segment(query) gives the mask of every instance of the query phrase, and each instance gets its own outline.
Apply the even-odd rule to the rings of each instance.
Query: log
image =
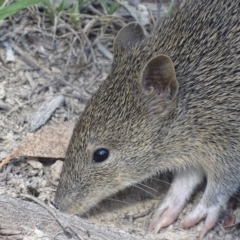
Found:
[[[53,207],[46,205],[46,209],[43,202],[38,202],[38,203],[20,198],[15,198],[5,195],[0,195],[0,239],[20,239],[24,237],[24,239],[53,239],[57,240],[78,239],[85,240],[85,239],[108,240],[123,240],[121,239],[132,240],[149,239],[142,236],[127,233],[117,228],[107,227],[100,226],[89,222],[77,216],[65,214],[60,212]]]

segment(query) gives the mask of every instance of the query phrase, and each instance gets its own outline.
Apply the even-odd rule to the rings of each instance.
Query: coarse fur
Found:
[[[114,43],[114,59],[111,73],[88,103],[84,111],[76,125],[68,149],[56,195],[56,202],[62,211],[81,214],[85,212],[104,198],[115,193],[124,188],[150,177],[158,172],[173,171],[178,177],[183,173],[191,172],[196,181],[182,203],[186,202],[195,187],[203,180],[204,175],[207,179],[207,186],[201,203],[205,210],[218,205],[215,215],[224,208],[230,196],[237,191],[240,181],[240,25],[240,0],[188,0],[182,4],[147,37],[136,23],[135,29],[137,34],[126,29],[119,33]],[[95,150],[102,147],[109,149],[110,155],[106,161],[98,163],[92,161],[92,157]],[[171,74],[171,80],[175,85],[165,85],[164,81],[159,84],[154,82],[158,73],[163,74],[163,78],[168,79],[168,74],[164,75],[165,63],[167,71]],[[185,227],[193,225],[196,221],[189,217]],[[207,227],[203,235],[214,225],[216,221]],[[157,65],[164,67],[154,72]],[[155,63],[151,62],[154,57],[157,57]],[[156,232],[162,227],[157,227]],[[172,70],[171,60],[174,66]]]

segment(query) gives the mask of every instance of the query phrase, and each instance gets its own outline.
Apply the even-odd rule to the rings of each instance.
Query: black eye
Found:
[[[103,148],[99,149],[94,152],[93,159],[94,162],[101,162],[105,161],[108,157],[109,155],[109,151],[107,149]]]

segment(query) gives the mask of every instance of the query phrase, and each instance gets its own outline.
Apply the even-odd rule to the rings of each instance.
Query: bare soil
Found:
[[[12,18],[0,23],[0,70],[0,160],[10,154],[27,135],[29,131],[31,119],[45,100],[61,95],[64,97],[64,101],[53,114],[47,124],[51,125],[68,121],[74,122],[82,112],[87,101],[96,90],[101,82],[105,79],[111,68],[111,57],[107,57],[112,48],[112,40],[117,31],[124,23],[123,19],[113,19],[103,24],[88,15],[81,19],[84,30],[80,30],[80,27],[75,27],[64,17],[58,22],[56,29],[44,14],[33,8],[22,12]],[[171,183],[172,175],[165,175],[151,179],[141,184],[131,187],[104,201],[84,217],[98,225],[113,226],[130,233],[134,233],[140,236],[146,236],[146,231],[151,217],[154,210],[163,199]],[[13,160],[0,171],[0,194],[6,194],[16,197],[21,193],[32,193],[43,201],[53,201],[56,188],[48,179],[52,177],[49,169],[58,159],[37,159],[41,164],[35,168],[29,163],[29,159],[22,158]],[[204,185],[189,202],[176,222],[155,236],[150,236],[156,239],[164,239],[168,240],[179,239],[197,239],[203,222],[188,230],[181,229],[181,220],[199,201],[203,192]],[[223,216],[217,225],[207,234],[206,239],[218,239],[235,240],[240,239],[239,226],[226,229],[222,226]],[[14,61],[7,62],[7,46],[13,49]],[[236,222],[240,222],[240,207],[234,211]],[[104,50],[100,50],[99,43],[103,46]]]

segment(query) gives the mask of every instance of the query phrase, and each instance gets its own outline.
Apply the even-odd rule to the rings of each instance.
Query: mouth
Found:
[[[64,201],[65,202],[61,202],[55,201],[58,209],[62,212],[73,215],[75,214],[79,214],[80,215],[84,214],[85,211],[81,210],[84,208],[78,203],[74,203],[70,200],[65,198]]]
[[[65,196],[61,198],[57,197],[55,199],[55,203],[58,209],[62,212],[73,215],[82,215],[88,211],[90,209],[96,205],[97,204],[91,201],[86,201],[70,196]]]
[[[96,191],[89,194],[83,196],[83,195],[76,194],[76,191],[63,195],[56,192],[55,199],[55,203],[57,207],[60,211],[68,214],[83,215],[95,206],[100,202],[107,197],[112,195],[116,193],[118,189],[113,189],[111,192],[109,188],[105,188],[100,191]]]

